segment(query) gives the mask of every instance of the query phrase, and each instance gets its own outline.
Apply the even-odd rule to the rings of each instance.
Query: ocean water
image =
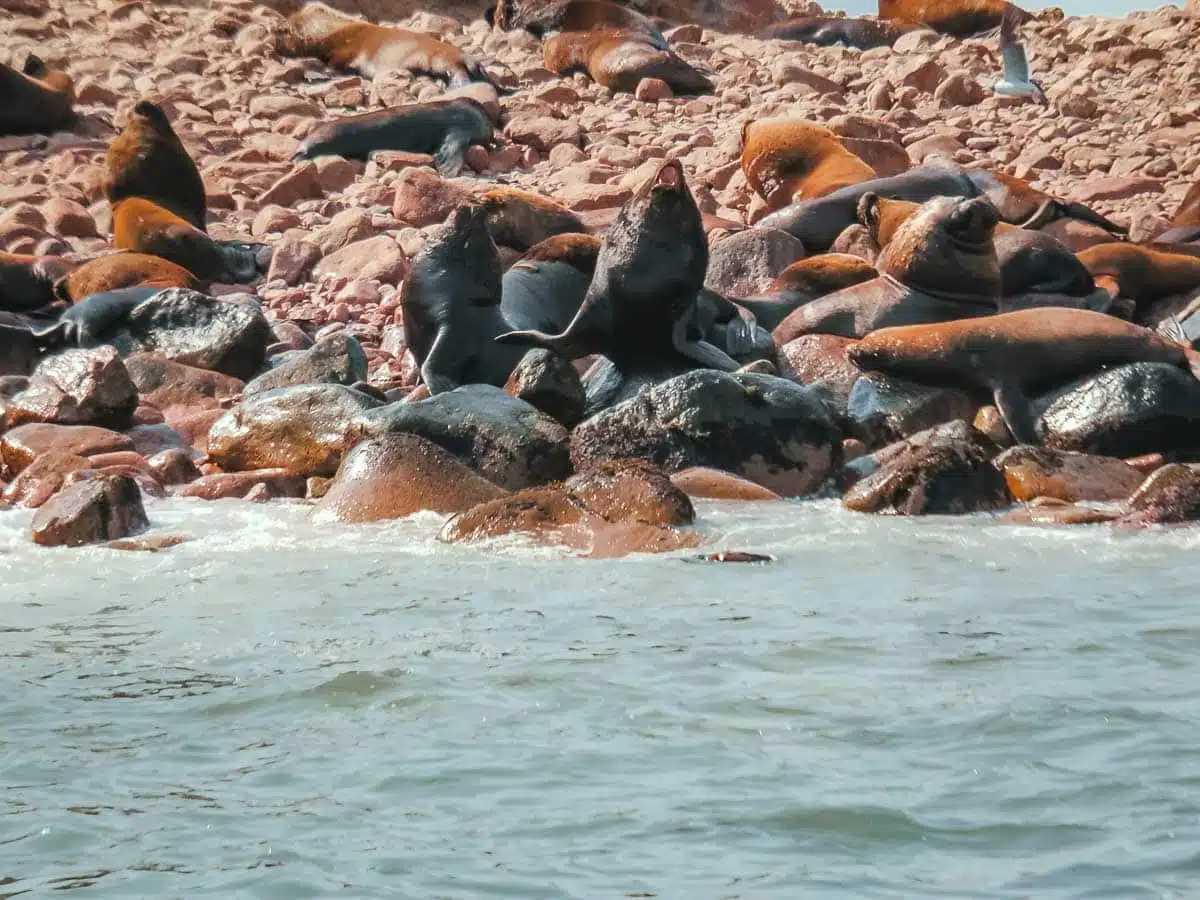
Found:
[[[699,526],[711,547],[773,553],[768,565],[702,564],[681,555],[592,562],[510,541],[470,548],[436,544],[436,515],[362,528],[314,528],[303,506],[167,500],[147,504],[156,532],[190,534],[195,540],[159,554],[33,548],[25,510],[0,515],[0,897],[79,895],[100,898],[801,898],[1186,898],[1200,893],[1200,528],[1117,534],[1102,526],[1054,530],[1009,527],[992,518],[906,520],[848,514],[833,501],[699,505]]]

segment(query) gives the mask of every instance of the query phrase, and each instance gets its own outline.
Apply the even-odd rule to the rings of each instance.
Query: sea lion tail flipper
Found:
[[[564,335],[551,335],[545,332],[536,330],[517,330],[501,334],[494,338],[495,343],[544,348],[567,356],[568,352]]]
[[[672,334],[672,343],[677,352],[705,367],[723,371],[732,372],[742,367],[739,363],[723,351],[704,340],[690,340],[687,335],[690,317],[685,315],[676,322]]]
[[[1062,203],[1067,216],[1095,225],[1114,235],[1127,236],[1129,232],[1128,228],[1115,223],[1081,203],[1070,201]]]
[[[215,241],[217,246],[225,273],[231,277],[234,283],[246,283],[251,281],[264,271],[259,261],[259,252],[267,245],[255,244],[248,244],[238,241]]]
[[[1002,383],[994,387],[993,396],[995,405],[1013,437],[1018,443],[1036,445],[1040,444],[1036,431],[1036,422],[1031,410],[1029,399],[1016,384]]]
[[[1159,335],[1171,341],[1190,347],[1191,343],[1186,334],[1181,322],[1177,317],[1172,315],[1166,318],[1158,324],[1155,330]]]
[[[48,353],[71,346],[78,342],[73,339],[73,327],[70,321],[62,320],[46,328],[31,332],[40,353]]]
[[[439,174],[446,178],[453,178],[460,174],[465,163],[465,153],[471,142],[465,137],[451,133],[443,141],[434,157],[435,166]]]

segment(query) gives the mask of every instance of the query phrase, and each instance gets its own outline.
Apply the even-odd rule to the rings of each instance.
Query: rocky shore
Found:
[[[1086,249],[1119,242],[1148,247],[1167,231],[1200,172],[1200,16],[1172,6],[1116,20],[1040,11],[1021,31],[1032,74],[1046,91],[1046,105],[992,94],[1002,66],[994,37],[961,40],[919,28],[880,48],[822,47],[682,22],[664,32],[674,53],[712,78],[713,91],[679,98],[661,78],[642,78],[630,93],[547,70],[538,37],[423,10],[395,24],[435,35],[483,63],[492,82],[450,87],[433,78],[386,71],[369,78],[275,52],[281,11],[242,0],[187,4],[0,0],[1,62],[19,70],[30,53],[72,76],[78,122],[68,132],[0,137],[0,252],[80,261],[113,251],[114,207],[106,193],[106,154],[139,103],[149,100],[164,113],[203,178],[209,237],[229,244],[253,277],[147,288],[95,342],[77,336],[94,314],[76,314],[71,347],[47,352],[12,324],[0,389],[0,506],[35,508],[31,539],[52,546],[112,541],[126,549],[164,549],[180,537],[155,533],[142,497],[308,501],[321,521],[361,524],[431,510],[450,516],[438,539],[465,543],[520,532],[596,557],[705,547],[692,499],[765,502],[838,493],[849,510],[907,515],[997,512],[1029,525],[1110,522],[1132,527],[1200,519],[1200,395],[1190,341],[1200,337],[1200,274],[1139,294],[1132,276],[1091,263]],[[1009,176],[1055,202],[1080,204],[1121,231],[1118,237],[1068,214],[1042,229],[1087,266],[1078,307],[1045,301],[1057,329],[1035,349],[1007,347],[1014,368],[1027,365],[1020,353],[1079,357],[1040,378],[925,378],[877,356],[864,339],[882,329],[805,326],[792,333],[738,315],[737,300],[779,296],[790,265],[824,255],[764,214],[778,208],[751,185],[743,152],[743,125],[778,116],[820,125],[879,177],[939,164]],[[633,368],[542,347],[514,349],[511,377],[440,387],[423,379],[405,324],[405,304],[429,278],[425,259],[471,224],[455,216],[500,186],[546,197],[552,212],[601,239],[654,189],[679,187],[665,165],[676,159],[705,231],[708,257],[698,276],[718,305],[696,339],[737,364]],[[320,122],[450,96],[478,99],[498,126],[494,145],[468,147],[462,172],[448,178],[432,154],[383,150],[365,161],[333,156],[293,159]],[[527,256],[546,211],[506,192],[490,208],[488,252],[453,255],[466,268],[497,264],[497,274]],[[833,246],[867,260],[871,279],[895,264],[876,222]],[[992,232],[1009,222],[963,200],[961,216],[997,265]],[[764,9],[766,19],[817,11],[814,5]],[[1091,314],[1136,330],[1110,334]],[[1029,423],[1015,422],[1010,390]],[[754,3],[729,7],[750,21]]]

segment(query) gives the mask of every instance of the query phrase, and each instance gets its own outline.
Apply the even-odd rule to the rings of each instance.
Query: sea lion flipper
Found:
[[[994,387],[993,396],[995,405],[1010,432],[1018,443],[1036,445],[1040,443],[1036,433],[1036,425],[1031,409],[1029,399],[1015,383],[1001,383]]]
[[[446,373],[448,358],[453,350],[448,329],[444,327],[439,329],[420,369],[422,378],[431,395],[447,392],[458,387],[459,383]]]
[[[262,245],[248,245],[238,241],[215,241],[222,261],[227,274],[233,279],[234,283],[243,283],[251,281],[260,273],[257,247]]]
[[[452,132],[446,136],[434,157],[435,166],[439,174],[447,178],[452,178],[459,175],[465,163],[465,154],[470,142],[463,135]]]
[[[675,324],[672,334],[672,343],[677,352],[703,366],[722,371],[732,372],[742,367],[739,363],[722,350],[703,340],[688,340],[687,333],[690,317],[684,315]]]

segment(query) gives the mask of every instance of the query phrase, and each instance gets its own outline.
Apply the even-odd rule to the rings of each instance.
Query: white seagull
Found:
[[[1006,11],[1002,17],[999,42],[1003,66],[1003,77],[993,85],[994,92],[999,95],[1013,97],[1034,97],[1038,102],[1048,105],[1048,101],[1041,86],[1029,77],[1029,68],[1023,44],[1017,38],[1017,25],[1016,16]]]

